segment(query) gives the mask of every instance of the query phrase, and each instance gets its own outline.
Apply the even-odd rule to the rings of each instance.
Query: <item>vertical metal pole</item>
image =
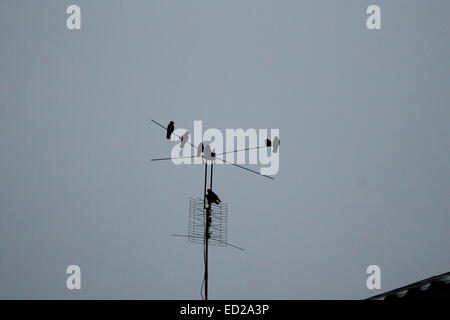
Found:
[[[211,166],[210,181],[210,189],[212,190],[213,183],[212,185],[213,179],[213,162],[211,162],[210,168]]]
[[[210,235],[209,231],[210,227],[211,219],[211,205],[209,202],[208,205],[206,217],[206,230],[205,234],[206,242],[206,250],[205,255],[206,259],[205,270],[205,300],[208,300],[208,252],[209,247],[208,243]],[[212,190],[213,172],[213,163],[211,160],[210,169],[211,167],[210,178],[210,188],[208,189]]]
[[[205,242],[205,246],[206,244],[205,251],[205,299],[207,302],[208,298],[208,249],[209,229],[209,221],[208,223],[209,216],[208,214],[210,209],[208,208],[206,219],[206,223]]]
[[[204,185],[204,211],[206,208],[206,197],[207,181],[207,163],[205,159],[205,168]]]
[[[207,208],[206,205],[206,199],[207,177],[207,161],[205,161],[205,173],[204,194],[204,210],[206,210],[205,215],[205,226],[204,243],[205,249],[204,247],[205,253],[205,272],[204,276],[205,286],[204,291],[205,289],[205,300],[208,300],[208,249],[209,227],[209,210],[210,212],[209,204]]]
[[[211,220],[211,206],[209,202],[206,207],[206,199],[207,177],[207,162],[205,162],[205,173],[204,196],[204,210],[206,211],[205,216],[205,226],[204,243],[205,249],[204,247],[205,253],[205,272],[204,276],[205,286],[204,291],[205,289],[205,300],[208,300],[208,258],[209,240],[210,234],[209,232]],[[210,183],[210,188],[212,191],[213,173],[213,162],[211,162]]]

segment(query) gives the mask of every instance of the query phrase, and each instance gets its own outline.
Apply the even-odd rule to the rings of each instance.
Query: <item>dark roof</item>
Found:
[[[450,299],[450,272],[448,272],[443,274],[422,280],[403,287],[402,287],[368,298],[370,300],[421,300],[444,299]]]

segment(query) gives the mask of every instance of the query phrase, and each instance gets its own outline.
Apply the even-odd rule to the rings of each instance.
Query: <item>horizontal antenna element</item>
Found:
[[[261,173],[238,164],[233,163],[222,158],[216,157],[219,155],[224,155],[230,153],[234,153],[263,148],[267,148],[271,145],[266,143],[266,145],[264,146],[251,147],[232,151],[224,152],[216,154],[212,153],[212,158],[210,155],[207,160],[213,161],[217,159],[223,162],[244,170],[264,177],[272,180],[276,179],[267,175],[261,174]],[[149,161],[164,161],[182,159],[192,159],[196,156],[184,156],[182,157],[173,157],[153,158]],[[167,130],[167,127],[152,119],[151,118],[151,122],[164,129]],[[184,141],[184,143],[187,143],[197,150],[199,147],[203,147],[203,144],[201,144],[197,147],[192,144],[192,143]],[[179,138],[183,140],[183,137],[172,133]],[[201,155],[202,158],[205,159],[205,155]],[[201,150],[202,152],[205,150]]]

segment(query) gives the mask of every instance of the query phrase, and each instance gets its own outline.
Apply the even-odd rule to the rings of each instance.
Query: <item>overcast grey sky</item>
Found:
[[[199,299],[203,271],[201,247],[169,235],[187,232],[189,196],[202,196],[202,168],[198,166],[176,166],[169,162],[149,163],[151,157],[169,156],[171,148],[161,129],[149,123],[149,118],[191,129],[195,120],[203,120],[204,128],[280,128],[280,170],[274,182],[228,166],[216,166],[214,189],[230,207],[228,240],[246,249],[245,253],[229,248],[210,249],[210,299],[267,299],[364,298],[449,270],[450,216],[450,41],[449,1],[316,0],[172,1],[26,1],[0,0],[0,298],[100,298]],[[67,265],[78,264],[82,271],[82,291],[68,291],[65,286]],[[380,4],[382,12],[382,30],[370,31],[365,27],[367,5]],[[66,28],[66,6],[77,3],[82,11],[82,30],[70,31]],[[381,292],[366,289],[366,267],[374,263],[382,267]]]

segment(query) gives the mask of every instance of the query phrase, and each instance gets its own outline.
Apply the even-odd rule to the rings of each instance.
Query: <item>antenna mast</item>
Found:
[[[237,246],[228,243],[226,237],[228,206],[220,201],[216,194],[212,191],[213,187],[213,165],[215,160],[219,160],[226,164],[230,164],[236,167],[262,176],[273,180],[273,177],[264,175],[258,172],[237,164],[229,162],[222,158],[216,158],[217,156],[232,152],[235,153],[252,149],[267,148],[271,147],[271,141],[267,139],[266,145],[227,152],[212,155],[212,159],[201,156],[205,161],[204,181],[203,204],[199,203],[201,199],[191,198],[188,235],[183,235],[175,234],[172,236],[186,237],[192,242],[203,243],[204,261],[204,276],[202,286],[204,285],[204,300],[208,300],[208,257],[209,245],[226,246],[230,246],[240,250],[245,250]],[[150,120],[155,124],[167,131],[167,138],[169,139],[172,133],[183,141],[184,138],[175,134],[172,121],[167,128],[156,121]],[[184,158],[194,158],[194,156],[176,158],[168,157],[151,159],[151,161],[160,161]],[[210,162],[209,185],[209,189],[207,188],[208,176],[208,161]],[[185,141],[195,149],[198,149],[191,142]],[[203,231],[198,229],[203,226]],[[169,133],[170,126],[172,126],[170,134]]]

